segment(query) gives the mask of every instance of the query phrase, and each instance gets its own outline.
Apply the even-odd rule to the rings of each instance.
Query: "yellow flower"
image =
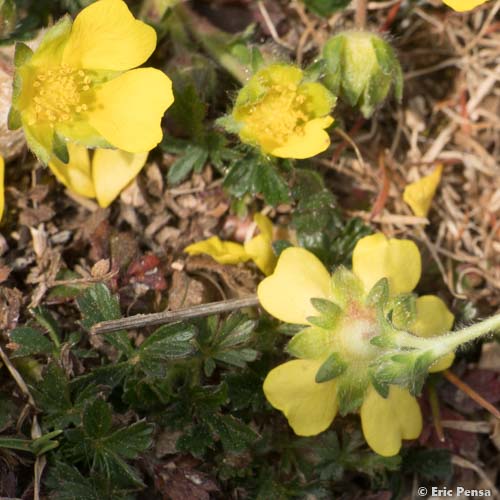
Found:
[[[69,162],[66,164],[54,157],[49,163],[50,168],[58,180],[64,184],[70,191],[83,196],[96,199],[101,207],[107,207],[136,176],[145,164],[148,153],[129,153],[121,150],[105,149],[98,148],[93,153],[92,161],[90,160],[89,151],[83,146],[71,143],[68,145],[69,157]]]
[[[231,123],[230,127],[239,134],[240,139],[244,142],[261,148],[263,152],[277,157],[302,159],[314,156],[326,150],[330,143],[329,135],[324,131],[333,123],[333,119],[329,114],[335,102],[334,96],[321,83],[304,81],[304,73],[297,67],[281,64],[274,64],[258,71],[240,91],[230,119],[222,123]]]
[[[380,348],[369,341],[380,334],[377,310],[370,302],[373,293],[386,277],[388,284],[389,300],[405,296],[414,289],[420,278],[421,268],[420,254],[415,244],[408,240],[387,239],[383,234],[375,234],[361,239],[353,251],[353,273],[341,267],[331,276],[320,261],[310,252],[302,248],[289,248],[283,251],[273,274],[261,282],[258,288],[258,297],[263,308],[273,316],[285,322],[306,326],[288,344],[287,351],[299,359],[287,362],[271,370],[264,383],[264,391],[267,399],[274,407],[282,411],[296,434],[304,436],[316,435],[329,427],[337,411],[344,413],[360,410],[363,432],[370,447],[379,454],[389,456],[397,454],[404,439],[416,439],[422,430],[422,418],[417,401],[407,390],[394,385],[389,386],[387,397],[383,397],[374,389],[370,375],[370,364],[380,352]],[[432,336],[450,330],[454,317],[439,298],[431,296],[417,298],[414,316],[407,330],[418,336]],[[442,369],[451,362],[447,356],[440,359],[434,366]],[[327,314],[317,317],[320,310]]]
[[[434,197],[442,175],[443,165],[439,164],[433,172],[417,181],[409,184],[406,186],[403,194],[403,199],[410,207],[415,215],[419,217],[426,217],[430,209],[432,201]]]
[[[458,12],[463,12],[471,10],[480,5],[486,2],[488,0],[443,0],[443,2],[454,10]]]
[[[18,44],[15,61],[16,65],[13,100],[9,121],[11,128],[22,126],[29,146],[42,162],[48,164],[54,153],[66,163],[67,159],[66,143],[73,142],[90,147],[113,147],[134,153],[146,152],[155,147],[162,138],[161,117],[173,101],[171,82],[165,74],[154,68],[135,68],[146,61],[156,47],[156,35],[153,28],[134,18],[123,0],[98,0],[81,11],[73,23],[68,15],[47,31],[38,49],[33,53],[26,45]]]
[[[4,174],[5,166],[4,159],[0,154],[0,220],[1,220],[3,216],[5,200],[4,189]]]
[[[267,275],[271,274],[274,269],[277,260],[272,247],[273,226],[268,217],[257,212],[254,216],[254,221],[260,231],[260,233],[242,245],[237,243],[221,240],[216,236],[207,239],[190,245],[183,250],[190,255],[194,255],[205,254],[209,255],[221,264],[236,264],[252,260],[263,273]]]

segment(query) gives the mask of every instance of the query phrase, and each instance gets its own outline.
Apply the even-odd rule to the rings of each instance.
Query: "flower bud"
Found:
[[[375,109],[387,96],[392,85],[394,85],[394,92],[397,99],[402,100],[403,80],[401,67],[390,45],[379,36],[368,32],[349,31],[334,36],[325,45],[323,51],[326,73],[324,82],[335,95],[339,96],[346,101],[353,107],[358,106],[365,118],[369,118],[373,113]]]

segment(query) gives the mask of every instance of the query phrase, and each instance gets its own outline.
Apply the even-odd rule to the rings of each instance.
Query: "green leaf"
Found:
[[[103,500],[102,492],[99,492],[91,478],[86,478],[74,467],[66,463],[59,462],[48,469],[48,476],[46,482],[47,487],[52,490],[51,498],[59,500]]]
[[[289,192],[287,183],[279,173],[273,163],[261,155],[254,153],[249,153],[242,159],[234,163],[230,168],[224,181],[224,186],[229,192],[233,196],[240,198],[248,194],[253,195],[261,194],[266,202],[273,206],[289,201]]]
[[[453,468],[450,451],[446,449],[422,449],[410,447],[411,448],[404,448],[403,461],[402,468],[404,473],[408,473],[413,475],[418,474],[418,476],[428,481],[445,481],[451,477],[453,473]]]
[[[37,405],[43,412],[42,422],[44,427],[49,428],[64,428],[72,424],[76,425],[80,424],[84,407],[94,400],[102,389],[94,385],[90,385],[78,388],[78,391],[72,391],[65,374],[61,367],[55,363],[51,363],[48,367],[41,382],[38,383],[32,390]]]
[[[137,352],[137,356],[140,362],[141,368],[147,373],[154,376],[164,376],[166,368],[165,361],[189,357],[195,352],[195,347],[193,341],[197,329],[192,325],[181,323],[175,323],[168,325],[162,326],[143,342]]]
[[[110,406],[99,398],[86,407],[83,417],[83,427],[70,430],[66,433],[67,440],[66,449],[67,456],[71,459],[77,461],[83,460],[92,464],[92,471],[101,475],[122,487],[144,487],[142,480],[137,470],[126,463],[125,459],[132,459],[137,457],[139,453],[147,449],[151,444],[151,434],[154,427],[141,421],[114,431],[111,426],[112,416]]]
[[[332,353],[325,361],[321,366],[318,371],[316,375],[315,380],[317,383],[321,383],[329,381],[337,377],[346,371],[348,366],[339,353]]]
[[[125,428],[119,429],[104,439],[103,444],[108,448],[110,452],[117,454],[126,459],[135,459],[141,453],[149,448],[152,442],[151,436],[153,431],[153,426],[143,421],[139,421]]]
[[[49,354],[53,351],[54,347],[51,341],[41,332],[35,329],[28,327],[19,327],[9,332],[10,340],[20,346],[11,354],[11,358],[14,358],[28,356],[36,354]]]
[[[186,135],[198,142],[204,134],[203,126],[203,122],[206,115],[207,106],[200,98],[191,75],[177,72],[178,73],[168,73],[173,79],[174,102],[168,111],[168,115],[177,126],[181,128]]]
[[[82,421],[84,432],[88,435],[96,438],[106,436],[110,431],[112,423],[112,414],[108,404],[101,399],[96,399],[92,404],[88,405],[84,413]]]
[[[257,440],[258,436],[255,432],[242,422],[233,416],[227,415],[217,415],[212,419],[210,419],[208,424],[211,428],[213,433],[216,433],[219,437],[225,450],[231,452],[240,452],[245,450],[250,445]]]
[[[222,324],[222,325],[217,334],[218,345],[223,348],[232,347],[243,344],[249,341],[254,330],[257,324],[257,321],[249,319],[246,315],[239,312],[230,314]]]
[[[95,324],[102,321],[113,320],[121,318],[120,307],[118,301],[104,284],[100,283],[86,289],[77,299],[77,304],[82,314],[82,326],[88,330]],[[125,355],[129,356],[133,353],[133,349],[125,331],[120,331],[103,335],[107,341]]]
[[[350,4],[351,0],[303,0],[308,9],[320,16],[327,18],[337,11],[344,9]]]
[[[168,171],[167,178],[169,184],[174,185],[179,183],[185,179],[192,171],[199,172],[205,164],[208,158],[208,151],[203,147],[195,145],[190,145],[186,150],[185,154],[176,160],[170,167]]]

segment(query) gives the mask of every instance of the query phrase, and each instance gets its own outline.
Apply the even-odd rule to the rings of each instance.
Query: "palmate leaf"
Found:
[[[72,393],[70,385],[62,368],[57,363],[51,363],[48,367],[41,382],[32,388],[33,395],[36,401],[37,405],[43,412],[42,422],[44,427],[49,428],[64,428],[71,424],[78,425],[81,421],[84,406],[96,398],[99,392],[103,391],[95,385],[88,385],[84,388]]]
[[[16,343],[18,346],[14,352],[9,356],[12,358],[35,355],[33,354],[49,354],[53,351],[54,347],[51,341],[40,331],[29,327],[21,326],[11,331],[9,335],[12,342]]]
[[[219,361],[223,363],[241,368],[245,367],[247,363],[256,360],[258,353],[255,349],[245,346],[251,341],[253,333],[258,322],[241,313],[233,313],[224,320],[219,320],[218,316],[212,316],[197,322],[199,329],[197,340],[199,346],[199,350],[204,359],[204,370],[207,377],[211,376],[216,367],[215,361]]]
[[[261,194],[267,203],[273,206],[289,201],[289,191],[287,183],[278,171],[273,162],[258,153],[250,152],[244,158],[235,162],[230,168],[224,181],[224,187],[228,190],[230,194],[238,198],[248,195],[254,195]]]
[[[82,326],[88,330],[95,324],[102,321],[113,320],[121,318],[121,313],[118,301],[104,284],[100,283],[86,289],[77,299],[77,303],[82,315]],[[120,331],[103,335],[107,341],[122,353],[128,357],[133,353],[133,349],[125,331]]]
[[[137,422],[127,427],[116,429],[112,428],[112,414],[110,406],[104,400],[98,399],[85,408],[82,421],[82,427],[67,431],[66,435],[68,439],[65,451],[66,457],[76,463],[82,462],[91,464],[91,471],[99,474],[123,488],[143,486],[142,480],[136,469],[128,464],[126,460],[134,459],[151,445],[151,435],[153,431],[153,426],[143,421]]]

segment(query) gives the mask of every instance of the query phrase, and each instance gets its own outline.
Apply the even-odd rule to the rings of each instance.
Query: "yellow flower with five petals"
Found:
[[[239,92],[231,116],[219,121],[230,130],[238,134],[242,142],[257,146],[265,153],[276,157],[302,159],[314,156],[326,150],[330,144],[329,136],[325,130],[333,123],[333,119],[329,114],[335,103],[335,98],[326,87],[319,83],[305,80],[303,71],[295,66],[280,64],[273,64],[258,71]]]
[[[22,126],[29,146],[43,163],[48,164],[55,154],[63,161],[68,162],[66,144],[73,142],[89,147],[115,147],[134,154],[149,151],[158,144],[162,137],[160,121],[165,111],[173,102],[171,80],[162,72],[153,68],[138,68],[152,53],[156,45],[156,34],[153,28],[134,18],[123,0],[99,0],[82,10],[73,23],[68,15],[46,32],[37,50],[33,52],[25,45],[19,43],[16,50],[13,101],[9,119],[10,128]]]
[[[272,247],[273,229],[272,223],[268,217],[260,213],[254,214],[254,221],[260,233],[242,244],[229,241],[222,241],[219,237],[214,236],[205,240],[194,243],[185,248],[184,251],[190,255],[208,254],[215,260],[222,264],[236,264],[245,262],[252,260],[263,273],[267,275],[271,274],[276,264],[277,259]]]
[[[136,176],[145,164],[148,153],[131,153],[115,149],[107,149],[97,148],[92,152],[83,146],[73,143],[68,144],[69,160],[67,164],[54,157],[49,163],[49,167],[59,181],[71,191],[79,195],[90,198],[96,198],[101,207],[107,207]]]
[[[285,322],[306,326],[288,344],[287,351],[299,359],[287,362],[271,370],[264,381],[264,392],[269,402],[284,413],[295,433],[302,436],[315,435],[327,429],[338,412],[360,411],[363,432],[370,447],[379,454],[389,456],[397,454],[404,439],[416,439],[422,430],[422,419],[418,403],[408,390],[391,384],[385,398],[376,390],[369,375],[370,362],[375,359],[380,349],[369,341],[380,334],[376,310],[369,305],[371,296],[381,282],[387,282],[389,301],[408,296],[418,282],[421,272],[421,259],[416,245],[408,240],[387,239],[382,233],[361,238],[354,249],[352,272],[341,267],[331,276],[320,261],[310,252],[301,248],[288,248],[281,253],[274,274],[262,281],[258,288],[258,297],[263,308],[273,316]],[[417,336],[432,336],[450,330],[454,318],[439,297],[426,296],[416,299],[415,313],[404,327]],[[443,370],[451,364],[453,356],[444,356],[433,366]],[[317,309],[330,308],[330,318],[318,320]],[[328,370],[338,371],[328,375]],[[328,363],[332,358],[336,363]]]

